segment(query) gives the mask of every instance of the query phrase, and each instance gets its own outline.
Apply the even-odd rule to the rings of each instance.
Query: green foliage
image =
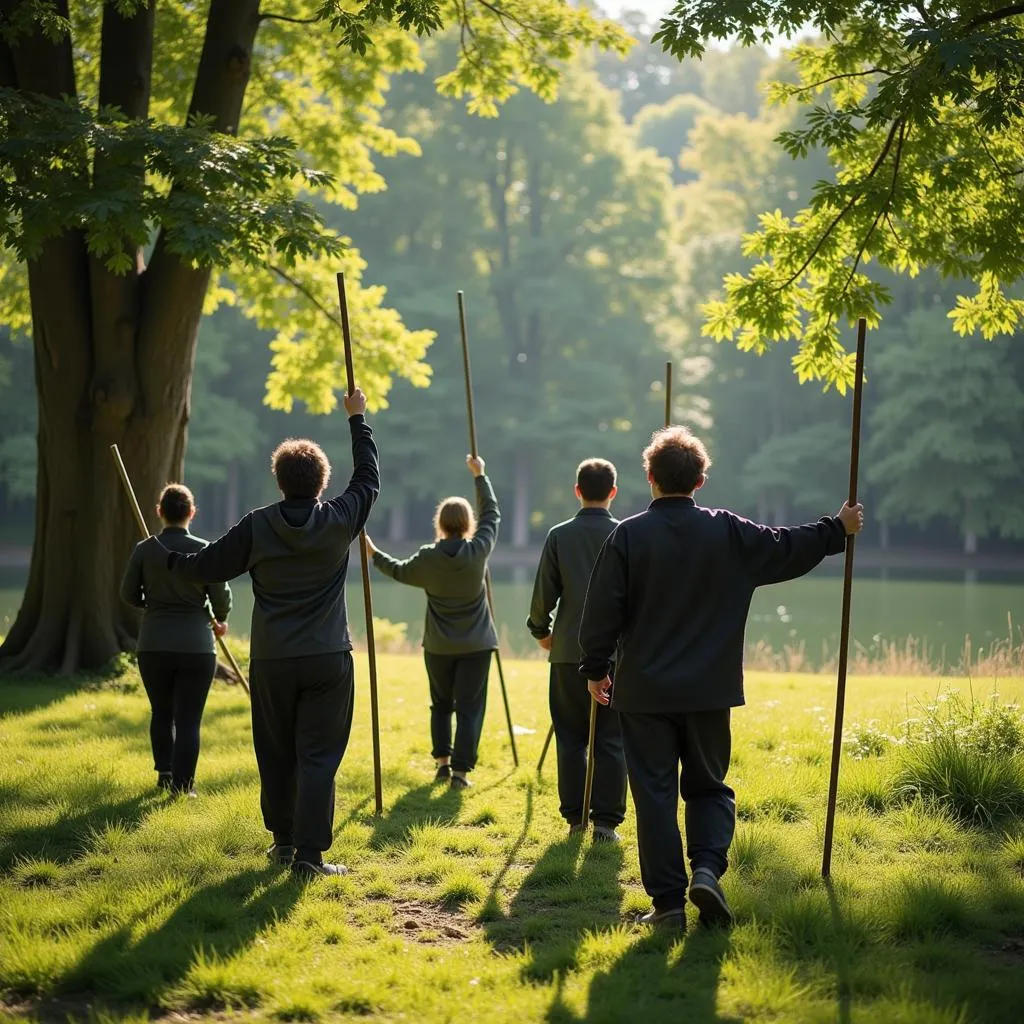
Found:
[[[880,1],[850,4],[769,2],[751,7],[729,1],[685,0],[676,4],[654,38],[679,58],[701,55],[706,40],[736,37],[744,44],[765,43],[811,23],[827,41],[800,45],[792,51],[801,81],[777,83],[772,96],[781,103],[824,98],[808,111],[802,123],[779,134],[779,142],[794,159],[820,149],[826,149],[837,170],[835,181],[821,181],[808,205],[793,217],[768,211],[744,247],[756,264],[746,273],[726,277],[724,297],[706,304],[707,334],[759,351],[779,341],[797,339],[801,350],[793,365],[801,379],[818,378],[843,390],[851,382],[854,363],[839,339],[844,324],[862,316],[874,327],[893,293],[864,272],[868,262],[911,277],[928,265],[948,276],[977,283],[977,294],[960,299],[950,315],[961,333],[980,332],[985,338],[1012,331],[1024,313],[1024,305],[1006,289],[1024,273],[1024,245],[1004,227],[1023,215],[1019,140],[1024,118],[1024,26],[1012,5],[994,11],[989,4],[939,2],[920,9]]]

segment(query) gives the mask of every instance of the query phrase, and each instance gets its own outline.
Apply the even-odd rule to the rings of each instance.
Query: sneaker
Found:
[[[601,825],[594,825],[593,832],[593,838],[595,842],[600,842],[617,843],[621,842],[621,837],[613,827]]]
[[[170,790],[172,783],[172,772],[159,772],[156,786],[158,790]]]
[[[455,773],[451,775],[450,788],[453,790],[462,790],[470,788],[473,784],[466,776]]]
[[[294,845],[275,843],[266,850],[267,859],[273,864],[285,866],[290,865],[294,859],[295,849]]]
[[[452,774],[450,765],[438,765],[434,779],[435,782],[450,781]]]
[[[306,878],[343,876],[349,874],[349,869],[345,866],[340,864],[320,863],[315,863],[308,861],[294,861],[291,867],[292,872],[298,876]]]
[[[173,799],[181,798],[196,799],[198,795],[196,791],[190,784],[185,786],[172,784],[167,791],[169,796]]]
[[[640,916],[639,923],[661,928],[674,928],[682,932],[686,930],[686,919],[684,906],[660,911],[654,910]]]
[[[700,923],[706,926],[729,927],[734,921],[734,916],[716,877],[710,869],[699,868],[694,871],[688,894],[689,900],[700,910]]]

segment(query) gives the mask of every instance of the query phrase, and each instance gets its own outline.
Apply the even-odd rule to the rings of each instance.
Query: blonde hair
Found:
[[[464,497],[448,497],[441,501],[437,507],[434,517],[434,526],[436,538],[440,540],[446,537],[456,537],[468,539],[473,536],[476,526],[475,514],[470,504]]]

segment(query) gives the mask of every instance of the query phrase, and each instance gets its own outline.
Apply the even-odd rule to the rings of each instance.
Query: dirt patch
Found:
[[[479,931],[479,927],[466,916],[431,903],[405,900],[393,902],[394,915],[390,924],[391,930],[416,942],[427,944],[451,944],[469,940]]]
[[[1000,963],[1017,968],[1024,966],[1024,937],[1008,937],[1001,945],[990,950],[990,957]]]

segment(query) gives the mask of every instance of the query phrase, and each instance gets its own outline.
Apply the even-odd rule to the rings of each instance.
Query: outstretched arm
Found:
[[[527,627],[533,637],[537,640],[542,641],[550,637],[554,610],[562,594],[562,581],[558,563],[555,535],[549,532],[542,552],[535,579]]]
[[[252,519],[250,513],[222,536],[199,551],[189,554],[171,551],[167,555],[167,567],[181,578],[191,582],[208,584],[228,581],[243,574],[250,568],[252,543]]]
[[[624,533],[618,528],[609,535],[602,548],[589,581],[581,624],[579,639],[582,651],[580,672],[587,680],[595,682],[607,679],[610,675],[619,638],[626,624],[628,585],[628,564]]]
[[[844,505],[837,516],[825,516],[817,522],[792,528],[775,528],[753,523],[738,516],[732,516],[732,523],[745,564],[755,586],[777,583],[796,578],[809,572],[827,556],[844,552],[848,534],[859,532],[863,522],[863,507]]]
[[[346,409],[349,413],[349,424],[352,438],[353,472],[346,490],[329,502],[341,515],[350,527],[354,538],[363,528],[380,491],[379,457],[371,429],[365,420],[366,399],[361,390],[357,388],[344,401]]]
[[[401,583],[413,586],[426,587],[427,577],[426,569],[422,555],[422,549],[408,559],[404,560],[399,560],[377,549],[370,537],[364,534],[365,545],[368,554],[379,571]]]

